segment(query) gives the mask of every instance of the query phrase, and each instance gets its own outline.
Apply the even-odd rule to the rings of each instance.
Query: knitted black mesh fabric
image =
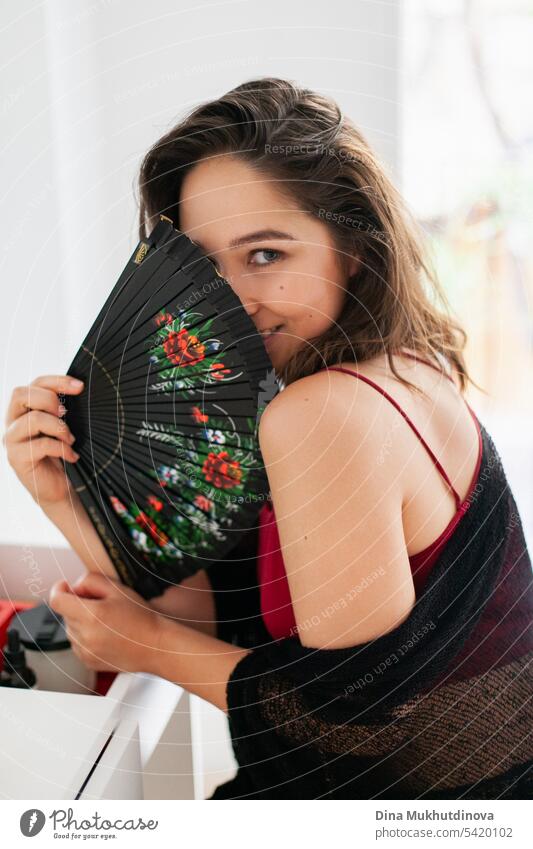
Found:
[[[219,562],[207,571],[214,587],[219,621],[218,637],[252,649],[235,667],[227,686],[229,728],[239,769],[235,778],[219,786],[210,798],[493,799],[533,798],[533,574],[519,513],[497,450],[482,424],[483,451],[479,478],[467,511],[441,553],[411,614],[399,627],[378,639],[348,648],[323,650],[302,646],[297,636],[272,641],[261,620],[255,564],[256,540],[253,534],[244,540],[239,556],[251,558],[245,563]]]

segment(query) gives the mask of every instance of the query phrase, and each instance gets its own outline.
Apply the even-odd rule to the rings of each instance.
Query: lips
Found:
[[[267,330],[262,331],[258,331],[262,337],[263,338],[265,338],[271,335],[279,330],[283,325],[281,325],[281,324]]]
[[[278,337],[281,335],[279,331],[283,329],[284,325],[280,325],[276,331],[272,332],[262,335],[263,343],[266,350],[270,352],[271,348],[275,348],[276,346]]]

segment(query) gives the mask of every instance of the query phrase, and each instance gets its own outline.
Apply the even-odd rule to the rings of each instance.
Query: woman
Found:
[[[146,153],[140,173],[140,236],[164,213],[208,254],[233,288],[263,338],[283,386],[260,419],[259,438],[273,501],[261,507],[259,533],[250,533],[228,559],[202,571],[148,603],[119,582],[101,542],[64,476],[58,457],[76,463],[71,437],[59,419],[59,396],[82,391],[62,376],[42,377],[13,393],[5,435],[10,462],[27,488],[81,556],[90,572],[73,587],[57,581],[49,601],[65,618],[76,652],[93,668],[149,671],[174,681],[227,712],[239,773],[210,798],[519,798],[531,791],[532,779],[528,662],[533,651],[531,566],[518,513],[492,440],[462,396],[470,380],[463,356],[466,334],[448,314],[445,297],[426,263],[416,227],[362,135],[330,99],[277,78],[244,83],[221,98],[199,106]]]

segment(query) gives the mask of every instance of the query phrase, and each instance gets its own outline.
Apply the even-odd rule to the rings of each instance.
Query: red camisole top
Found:
[[[257,575],[260,592],[261,614],[266,628],[274,639],[291,636],[296,625],[273,506],[268,501],[262,508],[258,515],[259,523],[257,559]],[[411,420],[394,399],[380,386],[368,378],[354,371],[341,367],[331,367],[321,370],[332,370],[341,371],[354,376],[373,386],[396,407],[422,443],[453,493],[456,503],[456,512],[448,525],[435,541],[423,550],[409,557],[417,597],[420,595],[426,580],[442,549],[470,505],[470,497],[476,485],[482,458],[482,438],[478,420],[470,406],[465,402],[475,423],[478,434],[478,456],[475,471],[466,496],[463,502],[442,466]],[[438,370],[433,364],[405,351],[405,355],[425,363]]]

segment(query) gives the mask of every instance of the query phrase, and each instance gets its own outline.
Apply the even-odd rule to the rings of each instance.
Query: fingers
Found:
[[[71,587],[65,580],[57,581],[51,588],[49,600],[49,605],[59,614],[70,619],[75,623],[80,621],[91,607],[96,612],[94,603],[112,595],[120,594],[119,582],[99,573],[91,572],[78,579]]]
[[[83,382],[63,375],[50,376],[40,376],[27,386],[19,386],[13,390],[6,416],[6,427],[10,426],[15,419],[33,409],[38,409],[49,413],[54,416],[60,416],[64,412],[58,395],[78,394],[83,388]]]
[[[86,664],[86,655],[80,632],[78,630],[70,620],[69,621],[65,620],[64,625],[66,635],[73,653],[82,663]]]
[[[30,403],[36,406],[27,412],[14,418],[3,435],[2,440],[7,449],[9,461],[13,467],[23,472],[36,464],[46,457],[62,458],[69,462],[76,462],[79,456],[72,446],[75,439],[65,422],[57,416],[63,412],[58,396],[51,390],[31,385],[14,390],[12,398],[11,410],[7,418]]]
[[[80,636],[78,631],[71,622],[64,621],[64,628],[67,638],[71,644],[72,647],[75,652],[77,651],[77,647],[80,643]]]
[[[110,577],[97,572],[90,572],[77,580],[73,585],[72,589],[79,597],[99,599],[111,596],[123,595],[120,582]]]
[[[62,580],[55,583],[51,588],[48,603],[51,608],[63,617],[73,621],[75,629],[77,622],[81,622],[88,610],[92,605],[91,601],[74,594],[66,581]]]
[[[65,580],[60,580],[55,583],[51,589],[48,604],[55,612],[62,617],[64,629],[68,640],[74,653],[81,659],[81,652],[80,631],[79,629],[80,621],[75,619],[72,615],[66,613],[66,606],[63,599],[63,594],[67,593],[71,593],[70,586]]]
[[[8,449],[8,458],[11,465],[20,473],[25,473],[26,467],[33,468],[46,457],[55,458],[61,458],[68,462],[76,463],[80,456],[72,446],[61,440],[46,436],[41,436],[25,442],[16,443],[6,442]]]
[[[84,385],[82,381],[72,376],[66,375],[43,375],[36,378],[32,381],[30,385],[52,390],[58,393],[71,394],[76,394],[80,392]]]
[[[41,435],[51,436],[64,442],[70,446],[75,440],[75,438],[64,421],[56,416],[38,409],[33,409],[25,415],[21,416],[13,421],[7,430],[5,436],[5,442],[16,443],[26,441],[34,437]]]

